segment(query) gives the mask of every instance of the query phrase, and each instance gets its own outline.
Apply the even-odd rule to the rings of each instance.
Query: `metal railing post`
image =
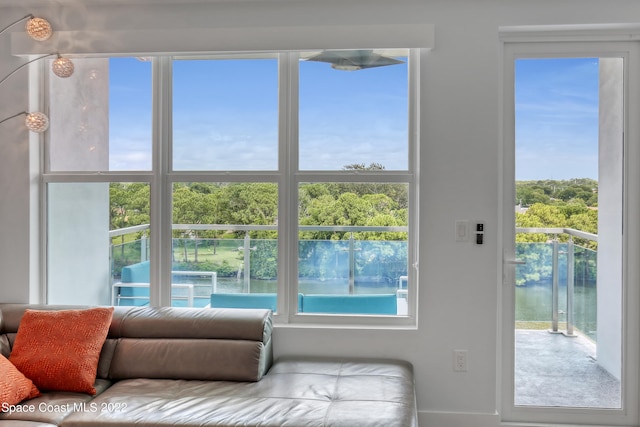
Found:
[[[244,287],[247,293],[251,293],[250,284],[250,243],[249,232],[247,231],[244,238]]]
[[[140,240],[140,248],[141,246],[140,255],[140,261],[143,262],[148,260],[147,249],[147,241],[146,234],[143,233]]]
[[[567,320],[566,336],[574,336],[574,243],[572,239],[570,239],[567,244]]]
[[[550,332],[554,333],[558,333],[558,278],[559,274],[558,269],[559,243],[557,239],[554,239],[552,243],[552,251],[553,249],[552,258],[552,328]]]
[[[115,270],[115,265],[114,252],[114,247],[111,238],[109,240],[109,250],[110,280],[110,284],[113,284],[115,281],[115,276],[114,278]]]
[[[349,253],[348,251],[349,257],[349,294],[354,294],[355,290],[355,255],[354,240],[353,233],[351,231],[349,241]]]

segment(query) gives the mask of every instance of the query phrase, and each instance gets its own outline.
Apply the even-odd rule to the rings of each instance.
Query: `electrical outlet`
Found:
[[[467,360],[468,350],[453,350],[453,370],[456,372],[467,372]]]

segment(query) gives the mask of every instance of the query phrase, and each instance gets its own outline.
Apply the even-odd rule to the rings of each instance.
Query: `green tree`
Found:
[[[277,223],[278,203],[278,189],[276,183],[231,183],[222,188],[218,195],[218,207],[220,214],[220,221],[224,224],[259,225],[272,225]],[[277,234],[275,231],[253,231],[249,234],[253,238],[275,238]],[[244,232],[236,232],[235,237],[240,238],[244,237]]]
[[[195,191],[190,187],[178,184],[174,186],[173,197],[173,224],[214,224],[216,219],[215,215],[216,211],[216,198],[209,192],[203,192]],[[187,229],[185,230],[173,230],[173,237],[180,237],[183,244],[183,262],[188,262],[188,246],[194,244],[194,262],[198,263],[198,250],[199,240],[203,232],[206,237],[208,232]]]
[[[541,224],[544,224],[544,227],[556,228],[559,227],[565,227],[567,223],[566,217],[563,213],[561,208],[540,203],[536,203],[529,207],[525,215],[539,219]]]
[[[528,206],[537,203],[542,203],[546,204],[549,203],[550,199],[549,195],[546,194],[543,188],[539,187],[516,186],[516,204],[520,204],[524,206]]]

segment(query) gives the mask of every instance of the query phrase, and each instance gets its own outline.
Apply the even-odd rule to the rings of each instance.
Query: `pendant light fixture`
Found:
[[[25,20],[28,20],[25,25],[25,31],[30,37],[37,41],[44,41],[48,39],[52,36],[53,32],[51,25],[46,19],[29,14],[9,24],[0,31],[0,35],[13,26]]]
[[[25,112],[21,112],[6,118],[0,121],[0,124],[5,122],[9,120],[22,115],[26,115],[25,122],[25,126],[31,131],[37,133],[43,133],[48,129],[49,125],[49,119],[44,113],[38,112],[29,113]]]
[[[26,33],[33,39],[37,41],[45,41],[52,37],[53,31],[51,24],[45,19],[29,14],[9,24],[0,31],[0,35],[10,28],[19,23],[26,20],[25,27]],[[0,80],[0,86],[10,77],[23,68],[32,63],[48,57],[56,55],[57,57],[52,63],[52,72],[57,76],[61,78],[68,78],[74,73],[74,63],[68,58],[63,57],[57,52],[40,56],[24,63],[19,66],[6,76]],[[25,122],[25,126],[31,131],[37,133],[45,132],[49,126],[49,119],[43,112],[22,112],[6,118],[0,121],[0,124],[21,115],[26,115]]]

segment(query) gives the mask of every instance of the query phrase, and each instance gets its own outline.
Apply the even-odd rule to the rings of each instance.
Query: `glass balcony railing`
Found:
[[[365,233],[369,237],[378,233],[380,238],[406,232],[407,227],[359,227],[301,226],[299,231],[307,233],[314,230],[344,233],[341,240],[300,238],[298,249],[298,291],[300,295],[324,295],[393,296],[393,314],[406,315],[408,255],[406,240],[366,240],[356,233]],[[173,238],[172,293],[173,305],[208,306],[211,294],[223,295],[234,294],[273,296],[273,305],[277,291],[277,238],[250,238],[250,231],[275,231],[276,226],[200,225],[192,227],[201,231],[218,229],[244,236],[240,238],[226,238],[196,237],[189,225],[177,225],[173,228],[188,237]],[[113,304],[139,305],[148,304],[149,247],[148,228],[132,228],[111,231],[111,263]],[[129,290],[124,295],[122,289],[136,287],[143,289]]]
[[[597,312],[597,235],[570,229],[540,228],[519,228],[515,231],[520,235],[535,234],[541,239],[535,238],[529,240],[544,240],[540,242],[516,242],[516,257],[524,263],[516,266],[515,312],[517,329],[549,329],[554,332],[562,332],[569,336],[579,332],[596,342],[597,336],[596,318]]]
[[[516,242],[516,256],[525,263],[516,267],[516,327],[520,329],[547,329],[572,335],[576,330],[595,341],[597,333],[596,323],[597,305],[597,235],[566,229],[520,228],[516,230],[519,235],[536,234],[538,242]],[[174,305],[192,305],[202,307],[209,304],[210,294],[277,294],[277,239],[249,239],[249,229],[276,228],[267,226],[224,226],[225,231],[232,228],[245,233],[244,238],[173,238],[173,261]],[[299,240],[298,289],[301,294],[357,295],[362,294],[396,294],[400,305],[406,304],[407,288],[407,240],[358,240],[353,237],[354,232],[406,232],[406,227],[352,227],[350,237],[342,240]],[[111,231],[111,260],[112,284],[123,282],[122,271],[149,260],[148,225]],[[144,299],[130,298],[136,303],[149,303]],[[191,226],[181,225],[175,228],[185,231]],[[143,276],[139,281],[149,283],[148,277]],[[337,231],[345,231],[345,227],[335,227]],[[404,312],[399,305],[398,314]]]

